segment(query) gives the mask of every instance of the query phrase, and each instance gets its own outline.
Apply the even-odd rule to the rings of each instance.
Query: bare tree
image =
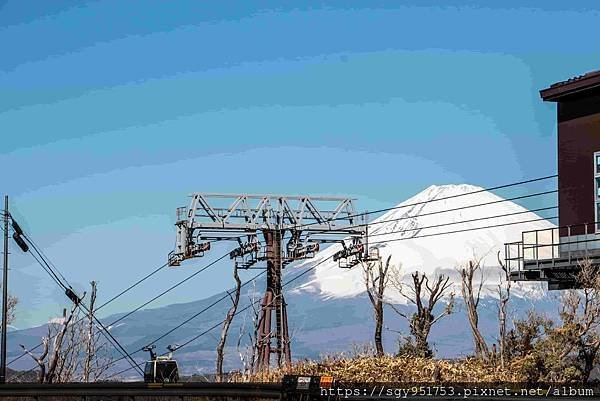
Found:
[[[92,292],[88,314],[81,316],[77,304],[73,304],[69,313],[65,309],[61,318],[52,319],[48,324],[48,335],[42,339],[43,350],[39,356],[34,355],[22,345],[21,346],[35,361],[40,369],[39,381],[43,383],[58,383],[78,381],[97,381],[101,376],[110,367],[112,360],[108,341],[102,339],[102,329],[94,325],[94,319],[96,292],[96,283],[92,282]]]
[[[451,292],[448,294],[451,284],[448,277],[441,274],[436,275],[432,284],[424,273],[415,272],[411,275],[412,283],[408,284],[403,283],[399,270],[393,276],[391,280],[392,285],[396,288],[400,295],[405,298],[408,302],[416,307],[416,312],[410,316],[391,303],[390,305],[395,312],[409,322],[410,332],[414,339],[414,350],[417,356],[426,357],[432,357],[433,353],[428,343],[428,339],[432,326],[436,324],[439,320],[453,312],[454,306],[454,294]],[[437,303],[444,298],[444,295],[449,295],[448,301],[443,311],[436,316],[434,314],[434,309]],[[409,346],[413,347],[412,341],[409,340]]]
[[[253,289],[248,291],[249,304],[252,311],[251,317],[252,329],[246,332],[248,323],[246,312],[244,315],[243,322],[240,326],[236,345],[241,364],[242,364],[242,375],[245,379],[253,372],[252,370],[255,365],[256,353],[256,347],[255,345],[258,337],[259,325],[260,309],[256,305],[260,298],[257,294],[256,289],[256,281],[252,281]],[[242,343],[247,334],[248,343],[244,345]]]
[[[57,368],[62,365],[61,361],[65,361],[62,352],[65,335],[74,316],[77,305],[74,303],[69,314],[66,314],[66,309],[64,310],[62,319],[58,319],[48,324],[48,336],[42,339],[43,350],[41,354],[37,357],[28,350],[22,344],[20,345],[27,354],[31,356],[40,368],[40,372],[39,379],[40,383],[54,383],[56,376]],[[53,338],[52,344],[49,343],[51,338]]]
[[[510,273],[507,266],[500,260],[500,252],[498,252],[497,258],[502,271],[500,275],[500,282],[498,286],[499,304],[498,308],[499,328],[499,354],[501,367],[504,368],[506,361],[507,323],[507,307],[510,297],[511,284],[510,277]]]
[[[18,304],[19,300],[16,296],[10,294],[8,295],[7,306],[7,324],[12,324],[10,323],[14,322],[15,316],[15,311]],[[2,316],[2,311],[0,309],[0,320]],[[2,289],[2,285],[0,282],[0,292]]]
[[[388,272],[390,265],[391,255],[389,255],[384,264],[380,256],[375,262],[362,262],[364,282],[366,287],[367,294],[373,307],[375,322],[374,342],[377,356],[384,356],[384,350],[382,340],[382,334],[384,318],[384,293],[389,281]]]
[[[233,274],[236,285],[232,295],[228,290],[228,294],[232,301],[232,305],[229,310],[223,323],[220,339],[217,346],[217,356],[216,365],[217,381],[222,381],[223,377],[223,367],[224,349],[229,329],[238,307],[241,289],[241,281],[239,277],[237,265],[234,264]]]
[[[563,324],[562,333],[567,333],[571,340],[572,348],[582,366],[583,379],[587,381],[599,356],[600,344],[600,336],[598,332],[600,325],[600,277],[597,266],[593,266],[587,258],[580,263],[581,270],[577,277],[577,282],[581,290],[568,290],[562,300],[562,309],[560,313]],[[565,357],[568,350],[565,351]]]
[[[255,281],[253,284],[254,286],[252,302],[252,316],[253,330],[250,336],[250,357],[249,362],[252,370],[257,367],[257,347],[259,339],[260,319],[261,308],[256,307],[257,303],[260,299],[260,297],[254,298],[256,293],[255,286]],[[258,373],[255,370],[254,373]]]
[[[459,271],[461,276],[461,289],[471,330],[473,336],[475,347],[475,357],[489,359],[489,350],[485,341],[478,327],[479,318],[477,309],[479,305],[483,283],[483,272],[481,268],[480,261],[469,261],[467,265],[462,267]],[[474,288],[473,279],[476,272],[481,272],[479,287]]]

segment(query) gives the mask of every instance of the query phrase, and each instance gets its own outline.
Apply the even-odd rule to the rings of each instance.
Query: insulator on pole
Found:
[[[76,305],[78,305],[81,301],[81,300],[70,287],[65,290],[65,293],[70,300]]]
[[[23,252],[27,252],[29,251],[29,247],[27,244],[17,232],[16,230],[12,235],[13,239],[19,247]]]
[[[19,235],[23,235],[24,233],[23,231],[16,221],[11,217],[12,225],[13,228],[15,232]]]

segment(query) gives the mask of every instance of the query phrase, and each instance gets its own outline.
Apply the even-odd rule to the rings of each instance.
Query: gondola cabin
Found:
[[[526,281],[547,281],[549,289],[564,289],[577,287],[576,277],[583,259],[589,259],[595,267],[600,264],[600,71],[594,71],[553,85],[539,92],[544,101],[557,103],[558,159],[558,192],[559,222],[557,228],[543,230],[524,232],[520,241],[505,245],[505,259],[510,270],[512,279]]]
[[[144,381],[147,383],[175,383],[179,381],[179,375],[178,364],[173,358],[172,354],[175,349],[170,346],[168,347],[169,351],[169,354],[165,356],[157,356],[154,351],[155,346],[145,347],[144,350],[150,352],[151,358],[145,363],[144,374]]]
[[[164,357],[159,357],[155,360],[146,361],[144,372],[144,381],[148,383],[175,383],[179,381],[178,368],[177,361],[170,359],[161,359]]]

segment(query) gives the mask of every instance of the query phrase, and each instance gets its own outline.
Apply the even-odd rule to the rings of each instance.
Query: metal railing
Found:
[[[598,222],[564,226],[540,230],[527,231],[522,233],[522,240],[505,244],[505,262],[510,272],[520,272],[526,269],[539,269],[541,264],[554,266],[558,262],[569,265],[573,264],[586,257],[600,257],[600,231],[596,230]]]
[[[181,207],[177,207],[176,210],[176,221],[178,221],[187,220],[188,216],[188,208],[187,206],[183,206]]]

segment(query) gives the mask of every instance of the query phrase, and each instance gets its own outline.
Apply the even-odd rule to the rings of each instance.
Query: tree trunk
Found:
[[[54,339],[53,350],[53,354],[49,362],[48,368],[46,374],[46,383],[53,383],[55,378],[56,372],[57,367],[62,355],[61,355],[64,337],[69,327],[69,325],[73,317],[77,305],[74,303],[68,317],[65,316],[62,327],[57,335]]]
[[[85,348],[85,357],[83,369],[83,382],[89,382],[90,376],[91,364],[94,352],[94,346],[93,317],[94,310],[96,297],[96,282],[92,280],[91,285],[90,303],[89,307],[88,320],[87,334]]]
[[[411,333],[415,339],[415,344],[420,357],[429,358],[433,356],[433,353],[428,344],[428,338],[433,320],[433,316],[430,312],[428,308],[426,308],[419,311],[414,314],[410,325]]]
[[[379,299],[374,306],[375,316],[375,332],[374,337],[376,352],[376,356],[384,356],[384,350],[382,342],[383,318],[384,320],[383,311],[383,302]]]
[[[384,319],[384,295],[388,280],[388,271],[390,266],[391,254],[384,264],[380,257],[376,263],[368,264],[363,264],[364,280],[368,296],[373,308],[375,322],[374,343],[376,352],[376,356],[380,357],[384,355],[384,352],[382,336]],[[372,271],[377,265],[377,277]]]
[[[220,340],[217,346],[217,358],[216,363],[217,381],[221,382],[223,378],[223,367],[224,349],[226,342],[228,331],[238,307],[241,289],[241,281],[238,274],[237,266],[234,266],[233,273],[236,285],[232,299],[232,305],[227,314],[221,332]]]
[[[578,341],[579,354],[579,358],[582,363],[582,372],[583,376],[582,379],[584,383],[588,382],[592,371],[595,367],[594,363],[596,359],[598,352],[598,346],[594,345],[591,346],[586,344],[581,340]]]
[[[475,352],[476,357],[486,359],[489,357],[489,351],[486,343],[478,327],[478,312],[477,310],[480,298],[479,290],[478,289],[476,296],[473,288],[473,279],[474,273],[481,267],[471,261],[467,267],[463,267],[460,271],[461,275],[461,289],[471,330],[473,336]],[[482,282],[481,281],[479,289],[481,289]]]
[[[508,298],[505,298],[500,300],[499,317],[499,347],[500,365],[504,370],[505,365],[506,343],[506,309]]]
[[[510,277],[510,272],[508,266],[501,259],[499,250],[497,256],[498,262],[503,274],[504,283],[501,282],[498,286],[499,302],[498,316],[499,318],[499,353],[500,365],[503,370],[505,368],[507,351],[506,348],[507,332],[506,327],[507,323],[507,306],[510,299],[511,284]]]

